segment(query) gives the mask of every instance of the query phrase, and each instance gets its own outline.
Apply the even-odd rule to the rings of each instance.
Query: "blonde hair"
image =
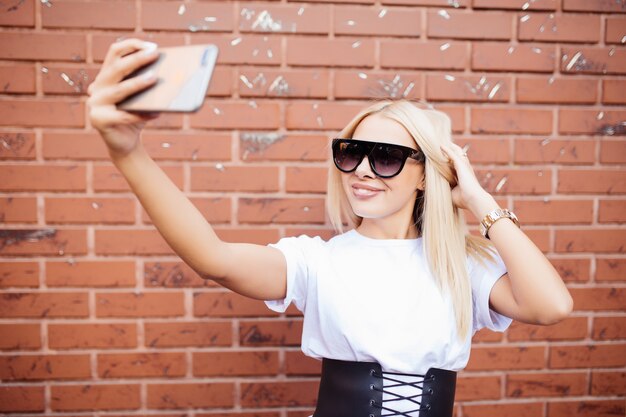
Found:
[[[473,256],[481,263],[492,257],[495,249],[488,240],[469,234],[462,211],[452,203],[451,189],[457,182],[456,176],[446,157],[440,149],[440,144],[451,143],[451,120],[445,113],[432,109],[424,109],[407,100],[383,100],[374,103],[357,114],[339,134],[340,138],[351,138],[360,122],[369,115],[378,114],[400,123],[409,133],[425,156],[424,171],[424,193],[418,192],[413,217],[418,232],[423,238],[426,260],[442,294],[450,294],[454,308],[458,335],[461,340],[465,339],[472,328],[472,305],[471,288],[467,267],[467,255]],[[331,224],[340,233],[344,231],[344,221],[351,227],[358,227],[363,219],[353,212],[348,201],[341,183],[341,172],[331,163],[329,168],[328,183],[327,210]]]

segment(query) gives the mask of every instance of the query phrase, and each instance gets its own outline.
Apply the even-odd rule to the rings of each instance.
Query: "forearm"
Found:
[[[123,175],[158,230],[172,249],[188,264],[199,273],[206,274],[216,278],[222,277],[224,272],[219,260],[224,258],[219,253],[224,250],[223,243],[217,236],[210,225],[198,210],[146,152],[143,146],[139,145],[136,150],[125,156],[110,155],[114,164]]]
[[[572,306],[572,299],[564,283],[558,273],[541,251],[528,237],[528,236],[509,219],[500,219],[490,227],[488,235],[505,263],[511,285],[511,290],[520,311],[524,316],[538,322],[548,323],[569,313]],[[475,201],[470,208],[476,217],[480,220],[490,211],[499,207],[494,198],[490,194],[485,194]]]

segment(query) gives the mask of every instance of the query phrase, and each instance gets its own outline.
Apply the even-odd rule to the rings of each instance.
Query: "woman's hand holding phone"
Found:
[[[117,103],[129,96],[152,86],[158,80],[154,74],[148,74],[127,79],[123,79],[138,69],[158,59],[157,45],[153,43],[131,38],[114,43],[110,46],[101,69],[93,82],[88,88],[89,99],[87,100],[89,118],[93,127],[98,130],[105,142],[112,157],[128,155],[140,145],[140,132],[147,122],[158,117],[160,113],[156,112],[148,113],[133,113],[121,110],[116,107]]]

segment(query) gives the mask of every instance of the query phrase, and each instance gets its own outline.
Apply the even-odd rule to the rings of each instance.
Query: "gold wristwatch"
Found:
[[[486,214],[480,223],[480,232],[485,238],[489,239],[488,232],[491,226],[498,220],[502,218],[508,218],[512,220],[519,228],[520,226],[517,216],[512,212],[507,209],[498,208]]]

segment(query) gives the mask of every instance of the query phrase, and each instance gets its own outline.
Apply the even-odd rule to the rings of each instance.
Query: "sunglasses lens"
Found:
[[[348,172],[354,170],[362,160],[364,153],[363,147],[357,143],[353,143],[345,141],[338,141],[333,148],[334,157],[334,161],[336,165],[340,170]]]
[[[372,163],[377,175],[384,177],[390,177],[396,175],[402,169],[403,163],[406,158],[402,150],[392,145],[380,144],[376,145],[371,154]]]

